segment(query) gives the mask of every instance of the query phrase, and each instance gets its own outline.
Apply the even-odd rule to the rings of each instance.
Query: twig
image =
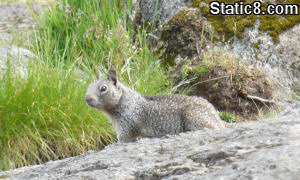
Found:
[[[228,75],[224,76],[223,76],[215,78],[209,79],[204,81],[198,82],[192,85],[192,87],[197,85],[203,83],[211,81],[219,80],[220,79],[228,77]]]
[[[273,104],[276,103],[272,100],[264,99],[260,97],[249,95],[247,95],[246,98],[255,100],[259,101],[263,103],[268,103]]]
[[[153,38],[158,41],[160,39],[158,37],[151,33],[148,33],[147,35]]]
[[[199,42],[199,38],[197,35],[195,39],[196,39],[196,46],[197,54],[200,61],[201,59],[201,44]]]

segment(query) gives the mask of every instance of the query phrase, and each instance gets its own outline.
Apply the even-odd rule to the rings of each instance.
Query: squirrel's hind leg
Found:
[[[217,114],[208,112],[204,112],[197,109],[192,109],[187,111],[186,111],[184,116],[185,128],[187,131],[191,131],[205,129],[220,129],[225,127],[223,122],[221,120]]]

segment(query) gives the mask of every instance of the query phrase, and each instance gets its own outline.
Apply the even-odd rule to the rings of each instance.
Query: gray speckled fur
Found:
[[[200,97],[195,97],[180,95],[165,95],[153,96],[147,95],[143,96],[137,92],[125,86],[109,75],[108,78],[100,79],[90,84],[87,90],[86,98],[88,105],[106,113],[117,133],[118,141],[125,142],[134,141],[139,137],[159,137],[168,134],[177,134],[181,132],[204,129],[207,128],[220,129],[225,127],[225,122],[221,120],[217,112],[211,104],[206,100]],[[105,92],[101,92],[100,90],[103,85],[107,87]]]

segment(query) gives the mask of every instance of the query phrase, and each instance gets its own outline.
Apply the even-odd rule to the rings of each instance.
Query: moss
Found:
[[[2,179],[7,178],[11,176],[8,175],[4,175],[0,176],[0,179],[4,178]]]
[[[209,9],[209,3],[215,0],[194,0],[191,4],[187,5],[191,7],[196,7],[200,8],[203,15],[205,17],[211,22],[214,27],[216,34],[216,40],[228,41],[230,39],[235,36],[241,39],[244,35],[243,34],[246,28],[254,26],[255,22],[258,20],[260,20],[259,30],[267,32],[273,39],[275,43],[279,42],[279,34],[288,29],[292,27],[297,23],[300,22],[300,15],[239,15],[230,15],[226,16],[222,15],[214,15],[210,14]],[[300,0],[276,0],[277,3],[284,4],[296,4],[300,7]],[[216,0],[219,2],[223,2],[227,4],[231,4],[235,2],[240,2],[240,0]],[[254,2],[251,0],[245,0],[243,5],[248,4]],[[263,11],[268,3],[262,3]]]
[[[263,16],[260,16],[259,18],[261,23],[259,27],[259,30],[266,31],[273,39],[275,43],[279,42],[279,34],[292,27],[297,23],[300,22],[300,15],[288,15],[284,16],[274,15],[267,15]],[[298,3],[298,4],[300,8],[300,0]]]
[[[210,44],[212,40],[226,42],[233,39],[240,38],[240,39],[244,38],[246,29],[254,26],[258,20],[261,22],[259,26],[259,30],[266,32],[273,37],[274,42],[279,42],[279,34],[295,25],[298,22],[300,22],[299,15],[290,16],[266,15],[212,15],[209,11],[209,3],[214,0],[195,0],[187,6],[192,7],[198,7],[196,8],[183,8],[170,19],[162,25],[160,40],[158,48],[164,60],[164,64],[174,65],[174,59],[178,56],[191,58],[195,56],[201,56],[201,51],[205,48],[207,44]],[[239,2],[238,0],[217,0],[220,2],[230,3]],[[251,45],[259,51],[261,41]],[[296,0],[287,1],[283,3],[295,3],[300,5],[300,1]],[[251,2],[254,0],[245,0],[244,5]],[[283,1],[277,0],[278,3]],[[265,2],[262,6],[266,6]]]
[[[181,74],[181,78],[183,79],[187,77],[189,74],[189,64],[185,64],[182,68]]]
[[[252,46],[253,47],[257,49],[260,49],[259,43],[253,43]]]
[[[168,63],[172,62],[178,54],[182,57],[191,57],[197,54],[197,48],[201,49],[201,47],[205,47],[212,33],[212,27],[204,21],[199,10],[197,9],[193,9],[183,8],[168,21],[162,25],[162,30],[160,38],[161,41],[160,46],[161,54],[164,55],[163,59]]]
[[[204,76],[211,71],[211,68],[207,65],[205,64],[201,66],[197,66],[195,69],[195,76],[199,77],[203,77]]]
[[[229,123],[235,123],[236,121],[236,117],[235,112],[231,113],[228,113],[223,111],[219,113],[220,118],[225,121]]]

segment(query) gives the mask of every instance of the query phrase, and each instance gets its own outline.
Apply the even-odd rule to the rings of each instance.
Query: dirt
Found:
[[[190,95],[203,97],[213,104],[219,111],[226,111],[224,112],[235,114],[237,121],[245,121],[246,119],[257,120],[259,112],[263,112],[272,108],[273,104],[271,103],[264,103],[260,101],[248,98],[248,96],[255,96],[266,100],[270,100],[274,97],[272,96],[273,88],[271,83],[264,75],[253,69],[246,72],[241,69],[237,71],[233,74],[228,70],[219,66],[216,66],[203,76],[198,77],[197,79],[186,85],[181,87],[180,90],[187,89],[193,89],[188,94]],[[193,74],[189,74],[190,77],[194,76]]]

